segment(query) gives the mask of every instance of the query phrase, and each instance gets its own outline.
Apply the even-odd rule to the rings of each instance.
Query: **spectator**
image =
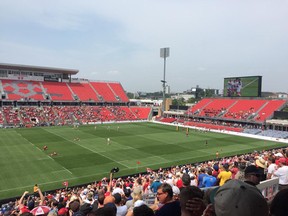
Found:
[[[251,166],[247,166],[244,172],[245,182],[253,186],[255,186],[259,184],[260,182],[261,177],[262,173],[261,173],[260,169],[253,165],[249,165]]]
[[[143,195],[142,191],[140,187],[136,187],[135,189],[134,187],[132,194],[131,194],[133,198],[133,199],[126,202],[127,209],[135,207],[134,206],[135,202],[139,200],[143,200]]]
[[[235,175],[237,174],[239,170],[238,166],[238,162],[236,161],[235,161],[232,168],[230,170],[232,174],[232,179],[235,179]]]
[[[173,198],[173,193],[172,188],[169,184],[165,183],[164,183],[158,188],[157,193],[157,198],[159,201],[159,202],[161,205],[158,209],[155,214],[157,216],[180,216],[181,214],[181,210],[180,206],[179,201],[174,201]]]
[[[280,158],[278,162],[278,169],[275,171],[273,173],[274,176],[279,177],[279,190],[285,189],[288,188],[288,166],[286,166],[286,159],[284,158]]]
[[[176,173],[175,185],[180,189],[183,187],[183,182],[181,177],[181,173],[179,172]]]
[[[156,177],[155,181],[151,184],[150,189],[153,193],[156,193],[158,189],[162,183],[160,181],[159,177]]]
[[[198,186],[199,188],[203,188],[204,187],[203,182],[204,177],[205,177],[209,176],[206,174],[206,169],[203,167],[201,167],[199,172],[200,174],[198,176]]]
[[[245,172],[244,172],[246,168],[246,162],[241,162],[239,166],[239,169],[236,175],[235,174],[235,179],[242,180],[240,181],[245,181]]]
[[[187,186],[182,189],[180,193],[180,200],[181,212],[181,216],[191,216],[189,215],[197,216],[201,216],[205,208],[205,205],[203,201],[203,193],[198,187],[194,186]]]
[[[190,186],[191,182],[191,179],[189,174],[185,173],[182,175],[182,177],[183,187],[178,189],[182,190],[182,188],[189,186]]]
[[[150,208],[146,205],[140,205],[142,206],[135,207],[133,210],[133,216],[153,216],[155,215],[152,209]]]
[[[203,184],[205,188],[215,186],[217,182],[217,180],[212,174],[212,170],[209,169],[207,172],[208,175],[206,177],[205,176],[203,180]]]
[[[117,210],[116,216],[125,216],[127,212],[127,206],[125,205],[123,205],[122,198],[120,193],[117,193],[113,195],[115,199],[115,203]]]
[[[267,162],[264,158],[260,157],[258,157],[255,162],[260,172],[260,181],[262,181],[266,180],[266,176],[265,173],[264,173],[267,168]]]
[[[229,172],[229,166],[226,162],[223,166],[223,170],[218,174],[217,179],[219,179],[220,183],[219,181],[219,186],[222,186],[227,180],[231,179],[232,174],[230,170]]]
[[[286,216],[288,211],[288,204],[287,206],[288,200],[288,189],[282,189],[284,190],[279,191],[274,198],[271,203],[270,208],[270,215],[273,216]]]
[[[273,157],[269,157],[268,160],[268,167],[267,174],[266,178],[269,179],[271,179],[273,176],[273,172],[275,172],[277,168],[277,166],[275,162],[275,158]]]
[[[259,190],[255,187],[251,185],[241,181],[237,180],[230,180],[219,188],[214,198],[215,202],[214,207],[215,205],[215,212],[217,216],[258,216],[268,216],[269,211],[267,202]]]
[[[114,189],[112,193],[113,196],[115,194],[118,193],[122,196],[124,195],[124,192],[120,183],[121,182],[116,182],[115,188]]]

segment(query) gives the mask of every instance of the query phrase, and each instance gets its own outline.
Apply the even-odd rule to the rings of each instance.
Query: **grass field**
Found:
[[[70,127],[52,127],[13,129],[0,129],[0,165],[1,169],[0,188],[0,199],[22,195],[25,190],[32,192],[33,185],[37,183],[41,187],[42,191],[54,189],[63,187],[62,183],[67,180],[70,186],[92,182],[108,176],[109,172],[113,167],[118,166],[121,171],[115,176],[129,175],[143,171],[147,168],[167,167],[173,165],[197,162],[214,158],[217,150],[221,156],[234,155],[235,154],[284,146],[284,144],[217,133],[201,133],[190,129],[188,138],[183,130],[176,131],[175,127],[149,123],[129,123],[123,124],[97,125],[96,129],[92,126],[81,126],[77,129]],[[49,147],[47,151],[41,150],[45,144]],[[48,156],[54,151],[58,152],[57,156]],[[107,145],[107,137],[111,138],[111,144]],[[80,141],[75,141],[75,137],[79,137]],[[208,147],[204,144],[208,139]]]

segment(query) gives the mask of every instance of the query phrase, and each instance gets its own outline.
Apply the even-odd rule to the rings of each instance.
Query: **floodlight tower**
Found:
[[[163,114],[165,110],[166,96],[166,78],[165,80],[166,76],[166,58],[169,57],[169,48],[161,48],[160,51],[160,57],[163,58],[164,58],[164,73],[163,80],[160,81],[163,83],[163,97],[162,108],[162,112]]]

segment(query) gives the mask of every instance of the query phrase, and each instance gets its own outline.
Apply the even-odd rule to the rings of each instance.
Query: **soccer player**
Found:
[[[219,157],[219,153],[220,152],[216,151],[216,159],[220,158]]]
[[[49,148],[45,145],[44,147],[43,147],[44,152],[45,151]]]
[[[237,96],[241,96],[242,82],[240,78],[238,78],[237,81],[237,87],[236,92],[237,90]]]
[[[110,138],[107,138],[107,145],[110,145]]]

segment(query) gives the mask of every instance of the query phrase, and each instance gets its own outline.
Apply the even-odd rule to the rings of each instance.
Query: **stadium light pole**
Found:
[[[164,73],[163,80],[160,81],[164,84],[162,85],[163,87],[163,94],[162,111],[163,115],[165,110],[166,96],[166,58],[169,57],[170,48],[161,48],[160,51],[160,57],[163,58],[164,58]]]

